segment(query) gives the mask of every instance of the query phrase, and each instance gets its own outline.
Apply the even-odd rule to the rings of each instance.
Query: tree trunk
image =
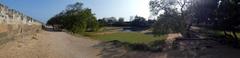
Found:
[[[236,40],[238,40],[238,38],[236,34],[236,31],[231,32],[233,33],[235,41]]]
[[[224,31],[224,35],[227,40],[227,34],[225,30]]]
[[[228,34],[226,30],[224,30],[224,35],[226,38],[227,39],[234,39],[234,35],[233,37],[232,34]]]
[[[232,31],[234,37],[233,40],[233,47],[239,47],[238,38],[236,34],[236,33],[235,29],[234,31]]]
[[[227,34],[225,30],[224,29],[224,34],[226,37]]]

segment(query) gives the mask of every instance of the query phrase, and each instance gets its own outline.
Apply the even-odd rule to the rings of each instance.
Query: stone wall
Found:
[[[29,16],[27,16],[20,12],[12,9],[10,9],[6,6],[0,3],[0,44],[4,42],[6,42],[16,37],[20,36],[24,36],[32,34],[38,32],[36,31],[40,31],[42,26],[42,22],[38,21],[34,19]]]
[[[0,23],[3,24],[20,24],[35,25],[41,25],[42,23],[30,17],[25,15],[22,13],[12,9],[10,9],[6,6],[2,4],[0,4]]]

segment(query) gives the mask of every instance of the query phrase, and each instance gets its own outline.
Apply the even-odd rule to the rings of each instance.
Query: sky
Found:
[[[126,19],[124,20],[129,20],[130,16],[137,16],[135,15],[141,16],[147,18],[148,18],[150,14],[149,9],[149,0],[0,0],[0,4],[1,3],[8,6],[9,8],[14,9],[23,13],[26,15],[30,16],[40,21],[45,22],[50,18],[54,16],[65,9],[67,5],[76,3],[77,2],[82,2],[84,5],[84,7],[91,8],[93,12],[94,13],[95,13],[97,18],[110,17],[123,17]]]

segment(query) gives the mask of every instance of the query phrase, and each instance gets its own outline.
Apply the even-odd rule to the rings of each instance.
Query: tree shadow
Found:
[[[62,29],[60,28],[58,28],[50,26],[42,26],[42,29],[46,31],[53,32],[62,32]]]
[[[165,46],[163,44],[165,43],[162,41],[153,41],[153,42],[148,44],[142,43],[131,43],[123,42],[116,40],[111,41],[103,42],[97,45],[94,45],[93,47],[102,49],[100,54],[99,55],[103,58],[129,58],[130,56],[132,57],[133,55],[136,56],[138,55],[135,55],[135,52],[139,52],[139,53],[141,52],[156,53],[162,52],[162,48]],[[143,54],[145,53],[141,53]],[[141,56],[140,58],[142,58]]]

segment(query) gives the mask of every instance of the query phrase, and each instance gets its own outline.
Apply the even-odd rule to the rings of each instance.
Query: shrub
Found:
[[[161,40],[157,40],[152,42],[148,44],[142,43],[131,43],[123,42],[116,40],[112,40],[114,41],[108,41],[108,43],[110,43],[117,48],[118,47],[122,46],[126,47],[126,49],[133,51],[143,51],[154,52],[158,52],[162,51],[163,47],[164,49],[165,41]]]
[[[77,4],[69,5],[67,8],[67,9],[53,17],[47,22],[47,25],[53,25],[54,28],[60,28],[65,29],[74,33],[82,33],[88,31],[92,31],[90,32],[97,31],[101,28],[101,27],[95,16],[96,15],[92,13],[91,9],[87,8],[83,8],[82,5],[84,4],[80,3],[75,3]]]

